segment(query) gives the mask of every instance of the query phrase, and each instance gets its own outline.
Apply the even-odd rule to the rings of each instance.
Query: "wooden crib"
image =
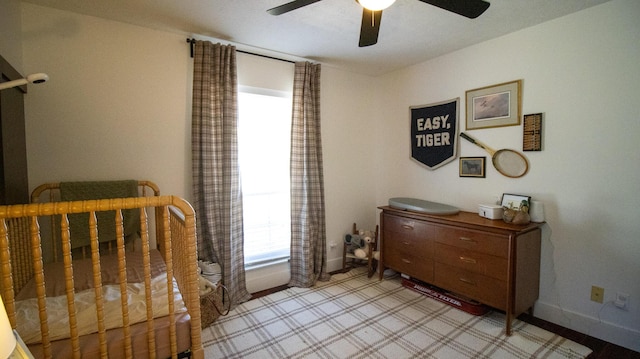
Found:
[[[12,327],[17,330],[35,357],[53,358],[88,357],[164,358],[190,355],[194,358],[204,358],[202,347],[195,222],[195,212],[188,202],[176,196],[160,196],[158,187],[151,182],[140,180],[138,197],[58,201],[60,184],[46,184],[34,189],[31,202],[39,202],[46,191],[53,202],[0,206],[0,290]],[[78,214],[84,214],[88,236],[86,247],[74,248],[70,223],[77,223]],[[133,240],[125,235],[125,220],[132,210],[139,219],[139,230]],[[107,243],[100,236],[106,212],[112,217],[115,230],[114,240]]]

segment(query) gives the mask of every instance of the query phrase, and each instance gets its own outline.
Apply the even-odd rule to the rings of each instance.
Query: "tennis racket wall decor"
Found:
[[[492,162],[495,169],[505,176],[512,178],[518,178],[524,176],[527,172],[529,167],[527,159],[517,151],[509,149],[501,149],[497,151],[491,148],[479,141],[474,139],[462,131],[459,136],[482,148],[492,156]]]

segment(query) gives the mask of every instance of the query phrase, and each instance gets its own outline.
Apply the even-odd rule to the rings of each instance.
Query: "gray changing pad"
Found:
[[[441,215],[450,215],[458,213],[460,211],[458,208],[445,204],[412,198],[390,198],[389,201],[389,206],[396,208],[409,210],[419,212],[430,214]]]

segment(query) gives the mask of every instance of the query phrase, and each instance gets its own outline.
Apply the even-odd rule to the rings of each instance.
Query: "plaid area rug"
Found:
[[[206,358],[456,358],[583,358],[592,353],[590,349],[555,334],[518,320],[513,321],[513,333],[509,338],[504,333],[504,314],[493,311],[483,316],[474,316],[424,296],[402,286],[399,276],[380,281],[376,278],[367,278],[365,268],[358,268],[346,273],[333,275],[331,281],[317,284],[314,288],[292,288],[247,302],[237,307],[227,317],[221,317],[208,328],[202,330]]]

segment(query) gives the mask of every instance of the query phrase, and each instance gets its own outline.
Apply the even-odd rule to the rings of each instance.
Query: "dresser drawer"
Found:
[[[382,242],[383,250],[385,251],[391,248],[394,248],[401,251],[427,258],[432,258],[434,251],[434,244],[433,240],[423,237],[422,238],[418,237],[402,235],[396,232],[390,232],[386,230],[383,233],[383,238]]]
[[[506,282],[459,268],[441,263],[435,263],[434,283],[435,285],[461,295],[471,298],[498,309],[506,310],[507,298],[505,294],[507,290]]]
[[[434,264],[433,258],[429,257],[424,257],[414,252],[406,251],[392,246],[384,248],[384,262],[386,267],[390,267],[399,272],[406,274],[423,281],[428,282],[433,282]]]
[[[384,220],[383,227],[384,231],[388,233],[388,231],[397,233],[404,238],[416,238],[414,239],[422,238],[432,240],[434,236],[434,226],[422,221],[417,221],[409,218],[405,218],[391,215],[384,215],[383,220]]]
[[[497,279],[503,281],[507,281],[508,262],[506,258],[493,256],[482,253],[440,243],[436,243],[435,250],[435,254],[434,258],[438,262]]]
[[[436,242],[437,242],[464,249],[506,258],[508,257],[508,237],[489,233],[457,228],[438,226],[435,233]]]

